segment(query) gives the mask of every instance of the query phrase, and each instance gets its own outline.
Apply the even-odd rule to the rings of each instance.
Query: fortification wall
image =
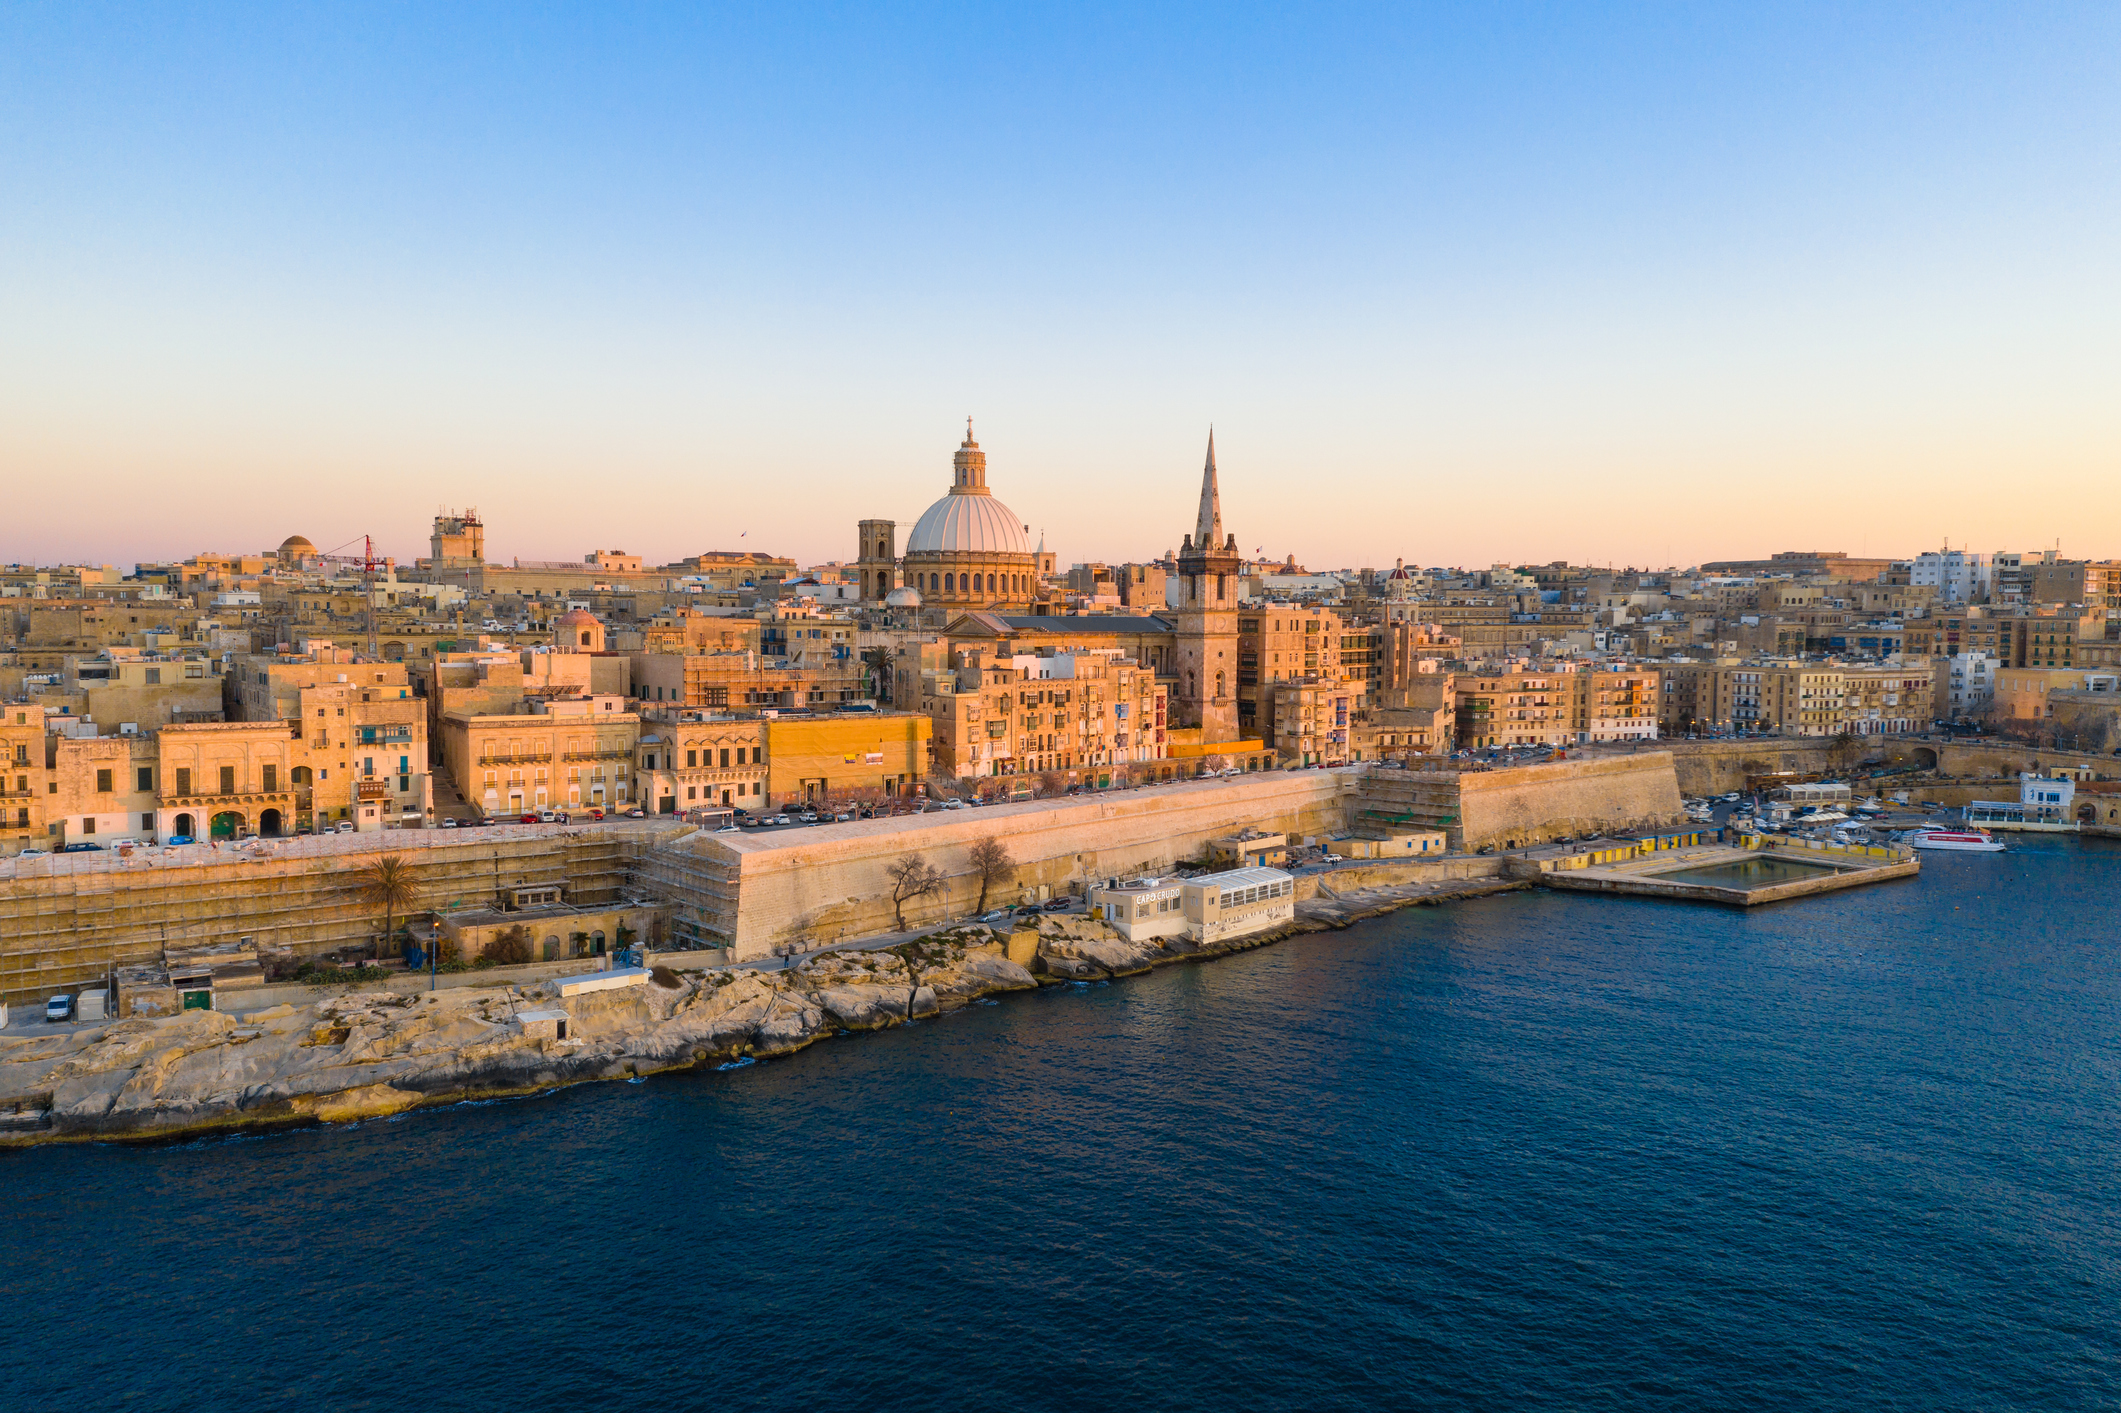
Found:
[[[158,962],[164,952],[251,939],[262,949],[286,948],[301,957],[379,938],[382,910],[356,897],[357,875],[376,855],[392,852],[407,861],[415,884],[414,902],[399,914],[490,906],[501,892],[520,886],[560,884],[570,902],[613,903],[628,883],[644,831],[594,827],[554,832],[479,830],[475,839],[440,830],[360,836],[362,847],[336,852],[243,859],[232,849],[210,855],[214,862],[136,860],[122,866],[114,856],[97,856],[84,867],[71,855],[43,861],[15,861],[12,877],[0,879],[0,998],[13,1006],[97,982],[114,966]]]
[[[1571,760],[1461,775],[1464,848],[1475,849],[1487,845],[1518,847],[1588,834],[1671,827],[1685,818],[1673,757],[1667,752],[1650,752],[1618,758]]]
[[[1409,771],[1374,769],[1366,776],[1355,812],[1358,828],[1406,826],[1443,830],[1453,852],[1544,843],[1561,837],[1670,827],[1685,817],[1671,753],[1659,752],[1566,760],[1483,771]]]
[[[923,926],[965,915],[977,901],[980,884],[968,861],[969,849],[982,838],[998,837],[1017,861],[1011,879],[989,891],[989,907],[1016,903],[1040,886],[1058,892],[1091,880],[1161,871],[1201,853],[1209,840],[1248,825],[1303,837],[1344,829],[1355,786],[1352,776],[1338,771],[1277,772],[1119,793],[832,825],[782,835],[698,836],[677,847],[701,860],[692,871],[663,863],[654,867],[680,917],[713,915],[740,960],[764,956],[794,945],[818,945],[895,928],[888,865],[911,854],[923,857],[946,874],[945,888],[906,906],[907,926]],[[704,881],[696,894],[687,884],[693,877]],[[733,885],[703,885],[717,876]]]

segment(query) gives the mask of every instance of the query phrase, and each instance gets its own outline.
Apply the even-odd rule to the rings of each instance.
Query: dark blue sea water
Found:
[[[0,1328],[0,1400],[23,1409],[711,1409],[2084,1408],[2121,1403],[2121,955],[2121,847],[2037,839],[2006,856],[1928,856],[1923,878],[1747,914],[1651,901],[1529,894],[1413,912],[1206,966],[1010,999],[895,1033],[832,1040],[785,1061],[336,1128],[174,1148],[59,1148],[0,1156],[0,1264],[11,1298]]]

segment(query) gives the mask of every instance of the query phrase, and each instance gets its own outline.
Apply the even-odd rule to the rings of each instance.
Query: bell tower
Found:
[[[896,587],[897,571],[894,520],[866,519],[858,522],[859,545],[856,558],[861,598],[866,602],[880,603]]]
[[[1176,562],[1183,596],[1177,613],[1176,644],[1178,687],[1172,698],[1178,725],[1202,727],[1204,744],[1239,740],[1236,683],[1238,655],[1237,612],[1241,563],[1234,534],[1225,534],[1221,518],[1212,429],[1209,435],[1196,528],[1182,543]]]

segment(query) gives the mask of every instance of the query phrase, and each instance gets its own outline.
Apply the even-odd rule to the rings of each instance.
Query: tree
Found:
[[[361,901],[381,907],[385,911],[384,950],[388,952],[397,915],[409,905],[416,893],[416,886],[410,866],[402,856],[390,854],[378,856],[355,873],[354,884],[355,894]]]
[[[496,965],[515,965],[527,963],[533,959],[528,929],[519,923],[498,934],[486,944],[481,953],[481,959]]]
[[[1204,758],[1202,764],[1204,773],[1212,774],[1217,773],[1226,768],[1228,764],[1228,758],[1220,754],[1210,754]]]
[[[1830,742],[1829,759],[1836,774],[1845,774],[1852,768],[1861,749],[1861,739],[1853,732],[1843,727]]]
[[[898,931],[906,930],[903,910],[906,902],[938,892],[943,884],[942,873],[918,855],[908,855],[887,866],[887,875],[892,883],[892,898]]]
[[[868,670],[870,696],[880,700],[889,700],[892,668],[892,656],[889,648],[882,646],[874,646],[863,651],[860,660]]]
[[[984,914],[991,886],[1007,880],[1013,876],[1016,864],[1003,841],[990,835],[976,842],[969,852],[968,859],[979,879],[980,889],[975,912]]]
[[[1061,795],[1066,791],[1066,775],[1058,770],[1048,770],[1040,775],[1039,780],[1041,793],[1049,797]]]

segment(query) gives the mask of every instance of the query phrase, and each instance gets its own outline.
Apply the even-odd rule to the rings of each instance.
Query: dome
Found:
[[[902,586],[891,591],[886,596],[884,601],[887,607],[916,609],[922,606],[921,594],[909,586]]]
[[[936,502],[919,519],[905,543],[905,554],[951,553],[1032,555],[1020,519],[989,493],[964,494],[953,491]]]
[[[577,608],[570,610],[554,621],[554,626],[601,626],[599,620],[591,613],[586,610]]]
[[[305,537],[298,535],[293,535],[284,540],[278,549],[277,554],[282,561],[291,561],[314,556],[318,552],[312,542]]]

